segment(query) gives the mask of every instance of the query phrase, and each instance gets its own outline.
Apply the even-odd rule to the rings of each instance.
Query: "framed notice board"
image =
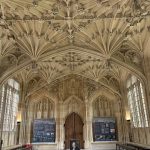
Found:
[[[33,126],[33,136],[32,141],[33,143],[42,142],[55,142],[55,120],[53,119],[36,119],[35,121],[34,119]]]
[[[101,117],[103,118],[93,118],[93,140],[96,141],[116,141],[117,139],[116,123],[116,122],[115,118],[106,117],[108,118]]]

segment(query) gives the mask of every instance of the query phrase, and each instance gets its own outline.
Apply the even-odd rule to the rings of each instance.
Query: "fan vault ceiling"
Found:
[[[145,47],[147,44],[149,39],[150,23],[150,0],[24,0],[0,0],[0,82],[1,82],[10,77],[14,76],[25,82],[30,83],[32,80],[34,86],[38,88],[57,81],[70,75],[92,80],[101,85],[110,89],[114,92],[119,92],[119,84],[124,74],[131,72],[139,76],[144,79],[144,71],[142,67]]]

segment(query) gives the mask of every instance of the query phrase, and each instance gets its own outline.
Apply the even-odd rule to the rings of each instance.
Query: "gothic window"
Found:
[[[133,126],[136,127],[148,127],[148,119],[146,107],[145,100],[145,91],[143,85],[139,79],[134,76],[130,76],[127,82],[127,90],[128,104],[131,112],[132,122]]]
[[[1,122],[3,121],[3,125],[1,123],[1,127],[3,126],[3,131],[13,131],[15,129],[16,121],[16,117],[18,110],[19,94],[19,83],[13,79],[9,79],[6,84],[5,83],[2,87],[1,94],[0,112],[1,116]]]

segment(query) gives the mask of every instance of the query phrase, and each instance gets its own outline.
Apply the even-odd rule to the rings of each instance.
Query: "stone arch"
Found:
[[[46,100],[46,98],[50,100],[55,104],[57,99],[53,97],[49,94],[47,93],[41,93],[41,94],[36,96],[32,98],[32,95],[31,97],[27,97],[29,100],[31,98],[30,102],[32,105],[32,102],[36,101],[40,101],[38,100],[45,98]]]
[[[94,92],[89,98],[89,101],[91,105],[95,99],[96,101],[96,98],[102,95],[106,97],[111,100],[118,100],[119,96],[114,94],[115,93],[110,92],[107,90],[103,88],[104,89],[100,89]]]
[[[55,107],[58,100],[56,97],[51,94],[46,90],[43,88],[40,89],[34,92],[29,95],[27,95],[25,99],[25,103],[28,103],[32,105],[32,102],[40,100],[44,98],[50,99],[53,103],[54,103]]]
[[[129,106],[128,91],[128,90],[130,86],[131,88],[135,82],[137,87],[139,86],[141,88],[138,88],[140,90],[138,91],[141,95],[140,89],[143,91],[145,105],[147,110],[149,109],[148,100],[148,95],[147,90],[148,90],[146,86],[143,81],[143,79],[142,81],[139,77],[138,79],[138,76],[132,74],[128,74],[127,78],[126,79],[125,85],[126,91],[127,100],[128,100],[126,104],[127,109],[129,109],[130,104]],[[150,114],[148,113],[147,113],[149,117]],[[133,92],[132,89],[131,92]],[[128,84],[129,81],[129,86]],[[134,81],[134,83],[132,82]],[[140,100],[141,102],[141,99]]]
[[[80,47],[72,46],[68,46],[66,47],[60,48],[55,51],[55,53],[53,52],[51,52],[47,54],[42,56],[42,58],[40,58],[40,62],[41,61],[45,59],[50,56],[62,55],[62,53],[69,51],[75,51],[75,50],[80,52],[84,52],[83,53],[92,55],[97,56],[97,55],[101,57],[99,58],[104,58],[104,56],[103,56],[98,53],[93,51],[92,50],[92,53],[90,49],[85,49]],[[6,72],[1,76],[0,83],[3,83],[4,82],[9,78],[17,74],[18,72],[23,70],[24,68],[29,67],[32,63],[32,61],[30,60],[20,65],[15,67],[16,68],[10,68],[10,70]],[[112,62],[113,62],[119,66],[122,67],[128,71],[135,72],[135,74],[136,74],[140,76],[141,76],[141,79],[142,77],[144,81],[145,79],[145,77],[142,72],[135,68],[130,65],[120,61],[114,58],[111,58]]]
[[[67,103],[72,99],[76,99],[78,102],[83,103],[83,101],[81,99],[74,95],[73,95],[69,97],[64,101],[64,104]]]
[[[143,78],[142,78],[136,74],[132,73],[133,72],[128,72],[128,73],[125,77],[125,84],[126,84],[128,79],[132,76],[134,76],[141,81],[144,86],[146,85],[145,79],[144,81]]]
[[[84,102],[79,98],[78,97],[73,95],[74,96],[71,96],[64,101],[63,106],[64,118],[64,122],[65,120],[69,114],[73,113],[74,112],[78,114],[83,120],[83,123],[84,121],[83,117],[84,118],[85,111],[84,113],[85,109],[84,110],[85,107]]]
[[[34,120],[36,118],[38,119],[43,118],[47,119],[45,118],[54,118],[55,116],[55,103],[49,98],[45,96],[45,97],[40,98],[36,100],[33,100],[30,107],[30,111],[31,111],[33,112],[33,116]]]
[[[70,113],[69,116],[68,114],[66,118],[64,128],[65,126],[65,148],[69,148],[70,146],[70,140],[73,139],[78,139],[80,142],[80,146],[81,148],[85,147],[82,145],[84,145],[83,134],[84,131],[83,130],[84,123],[83,122],[83,118],[78,113],[74,112]]]
[[[56,106],[54,102],[50,97],[46,96],[40,96],[42,97],[37,97],[37,100],[36,98],[34,99],[30,99],[30,97],[28,97],[27,101],[24,103],[27,104],[28,107],[22,110],[23,114],[25,113],[23,112],[27,112],[27,115],[22,115],[23,119],[27,120],[27,123],[25,125],[26,130],[28,134],[27,133],[26,137],[29,143],[30,142],[31,142],[33,131],[33,120],[36,119],[42,119],[55,118],[56,112]],[[46,103],[45,103],[41,105],[43,108],[42,109],[38,109],[38,102],[40,106],[40,102],[42,103],[43,99],[45,100],[43,101],[47,100]],[[44,108],[46,105],[47,107],[48,108]]]
[[[64,119],[66,121],[67,118],[74,113],[78,115],[84,123],[84,119],[79,112],[72,112],[68,114],[67,114]]]
[[[114,112],[115,108],[114,101],[111,100],[106,97],[106,96],[101,95],[95,99],[92,104],[93,116],[96,117],[110,117],[115,116],[115,110]]]

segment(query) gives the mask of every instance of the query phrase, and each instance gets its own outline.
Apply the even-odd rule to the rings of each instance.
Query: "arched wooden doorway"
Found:
[[[74,113],[73,113],[69,115],[66,120],[65,125],[65,149],[69,149],[70,147],[70,140],[73,139],[78,139],[80,143],[80,147],[82,150],[84,146],[83,133],[83,122],[81,118],[78,114]]]

